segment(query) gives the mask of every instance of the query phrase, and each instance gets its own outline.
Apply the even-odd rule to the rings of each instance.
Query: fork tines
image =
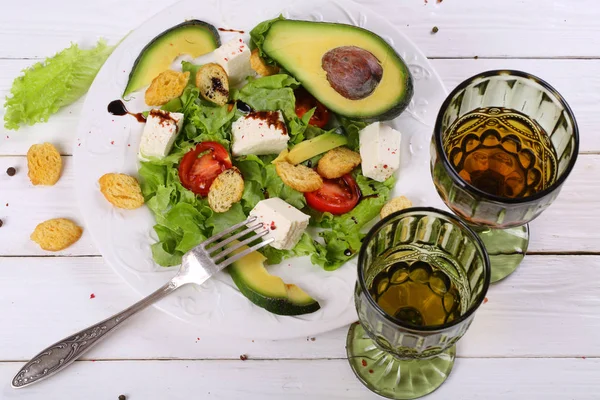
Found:
[[[253,224],[258,219],[255,215],[246,220],[231,227],[215,235],[208,239],[200,245],[208,254],[212,258],[213,262],[223,267],[227,266],[248,254],[265,246],[272,242],[272,238],[265,240],[261,240],[257,243],[227,259],[225,257],[245,246],[257,241],[269,233],[268,229],[264,228],[262,223]],[[235,233],[234,232],[243,227],[247,228]],[[225,238],[222,242],[218,240]],[[240,239],[240,241],[234,242]]]

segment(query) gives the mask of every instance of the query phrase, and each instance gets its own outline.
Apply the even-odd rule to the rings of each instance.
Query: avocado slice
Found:
[[[279,277],[269,274],[264,265],[265,257],[256,250],[231,264],[228,268],[229,273],[241,293],[253,303],[275,314],[282,315],[300,315],[314,312],[320,309],[320,304],[295,284],[287,284]],[[233,254],[248,248],[244,246]]]
[[[348,141],[345,136],[331,132],[327,132],[311,139],[303,141],[295,146],[290,150],[284,149],[277,158],[271,162],[274,163],[285,161],[295,165],[307,160],[313,157],[326,152],[334,148],[345,145]]]
[[[344,24],[279,19],[259,25],[263,29],[267,26],[267,30],[263,33],[262,50],[265,54],[295,77],[312,95],[333,112],[350,118],[371,121],[392,119],[396,117],[408,106],[413,94],[413,84],[410,72],[404,61],[388,43],[376,34],[362,28]]]
[[[220,37],[216,28],[208,23],[198,20],[188,20],[163,32],[150,41],[142,50],[133,65],[123,97],[147,85],[162,72],[168,69],[176,57],[183,54],[188,54],[194,58],[213,51],[220,46]]]

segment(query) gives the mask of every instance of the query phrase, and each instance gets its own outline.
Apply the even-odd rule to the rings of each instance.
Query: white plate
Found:
[[[281,12],[282,2],[235,0],[204,1],[190,0],[179,3],[153,17],[127,36],[106,62],[97,76],[86,98],[74,148],[77,196],[87,227],[104,258],[125,281],[140,295],[147,295],[170,279],[178,268],[164,268],[155,264],[151,257],[150,245],[155,242],[154,219],[146,207],[131,211],[115,209],[103,197],[98,188],[98,178],[107,172],[119,172],[137,176],[137,151],[143,126],[130,116],[112,116],[107,111],[108,102],[119,98],[125,86],[131,66],[142,48],[155,36],[166,29],[187,19],[200,19],[218,27],[239,29],[247,32],[258,23],[282,13],[289,18],[339,22],[357,25],[378,33],[395,48],[408,64],[414,77],[415,94],[407,110],[391,123],[403,133],[401,163],[395,195],[407,195],[415,205],[443,206],[433,187],[429,171],[429,141],[438,109],[446,94],[442,82],[425,57],[415,45],[382,17],[353,2],[297,1]],[[353,298],[353,290],[356,278],[356,262],[350,262],[334,272],[326,272],[305,257],[285,261],[280,265],[269,267],[270,272],[302,287],[321,303],[322,308],[316,313],[297,317],[277,316],[254,305],[242,296],[226,273],[222,273],[200,287],[186,286],[159,303],[158,308],[172,315],[211,331],[246,338],[280,339],[313,335],[346,325],[356,320]],[[143,104],[143,93],[127,104],[130,110],[142,111],[135,106]],[[223,34],[222,41],[226,42],[228,34]]]

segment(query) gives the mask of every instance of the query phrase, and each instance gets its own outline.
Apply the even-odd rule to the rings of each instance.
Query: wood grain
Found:
[[[492,286],[470,329],[458,345],[459,357],[600,357],[600,340],[591,333],[600,330],[600,300],[597,295],[600,278],[600,256],[528,256],[517,272],[499,284]],[[0,306],[5,321],[10,321],[10,329],[0,329],[0,360],[26,360],[48,345],[72,333],[113,314],[140,299],[100,258],[0,258]],[[281,341],[243,340],[212,334],[206,330],[180,322],[155,309],[149,309],[124,326],[113,336],[85,355],[86,359],[237,359],[243,353],[254,359],[315,359],[346,358],[344,345],[347,329],[343,328],[315,337]]]
[[[356,378],[345,360],[298,361],[294,360],[264,361],[156,361],[78,362],[66,371],[47,381],[16,391],[6,386],[0,395],[4,399],[30,399],[61,400],[67,398],[84,398],[88,400],[116,399],[121,393],[132,399],[154,399],[187,400],[191,398],[207,399],[294,400],[314,399],[318,400],[347,399],[376,400],[381,398],[367,390]],[[533,399],[556,400],[572,399],[583,400],[597,399],[600,383],[597,377],[600,372],[600,359],[458,359],[450,376],[442,387],[426,398],[433,400],[459,399],[464,400],[529,400]],[[0,380],[8,383],[20,365],[16,363],[0,363]]]

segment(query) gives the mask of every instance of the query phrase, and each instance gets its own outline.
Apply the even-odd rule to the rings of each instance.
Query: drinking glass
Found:
[[[481,73],[466,80],[450,93],[439,111],[432,139],[431,152],[431,172],[437,191],[447,206],[477,232],[485,244],[492,266],[492,283],[502,279],[514,271],[523,259],[529,243],[529,230],[528,223],[541,214],[557,197],[563,184],[573,168],[577,157],[579,142],[578,128],[573,113],[563,97],[548,83],[530,74],[512,70],[495,70]],[[516,157],[527,160],[535,153],[544,164],[542,169],[530,168],[525,177],[525,182],[548,179],[542,190],[520,197],[510,197],[492,194],[474,186],[455,169],[449,160],[456,156],[458,160],[473,149],[486,146],[477,138],[469,137],[468,129],[454,130],[451,125],[466,114],[482,108],[497,114],[498,118],[489,120],[485,128],[495,135],[506,127],[505,122],[522,129],[523,137],[504,137],[495,143],[512,149]],[[534,121],[541,129],[538,134],[527,128],[522,116]],[[517,111],[516,115],[509,116],[510,120],[502,119],[513,111]],[[510,185],[508,176],[501,184]],[[486,185],[499,183],[491,180]],[[453,147],[450,155],[446,150]]]
[[[355,289],[355,303],[360,323],[351,325],[347,338],[347,353],[350,365],[361,382],[377,394],[394,399],[413,399],[431,393],[445,381],[453,367],[455,356],[455,344],[465,333],[473,320],[474,314],[484,299],[490,283],[490,265],[483,243],[468,226],[450,213],[431,208],[410,208],[389,215],[374,226],[365,237],[358,258],[358,279]],[[385,311],[374,296],[387,290],[393,285],[403,285],[403,300],[398,301],[400,307],[394,316]],[[441,314],[443,318],[442,323],[432,323],[431,317]],[[422,301],[421,291],[426,290],[429,301]],[[429,305],[444,304],[433,313]]]

